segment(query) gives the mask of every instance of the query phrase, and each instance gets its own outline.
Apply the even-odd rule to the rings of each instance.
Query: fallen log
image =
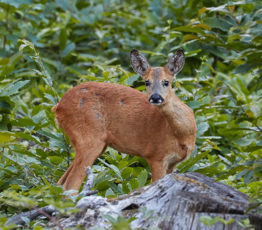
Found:
[[[90,196],[82,198],[76,205],[82,211],[72,216],[61,220],[60,224],[65,228],[73,228],[77,226],[81,226],[86,229],[93,227],[111,228],[107,216],[115,219],[119,216],[123,216],[126,218],[135,218],[130,224],[132,229],[148,229],[152,228],[182,230],[206,230],[204,229],[224,230],[229,229],[236,230],[247,229],[240,224],[241,220],[248,219],[255,229],[261,229],[262,225],[262,216],[256,213],[256,210],[250,210],[251,206],[248,196],[231,187],[219,182],[214,182],[214,180],[201,174],[195,173],[187,173],[183,174],[173,173],[166,176],[155,183],[137,190],[127,195],[114,199],[108,199],[97,196]],[[209,227],[199,220],[207,217],[211,217],[218,221]],[[228,221],[228,224],[224,224]]]
[[[80,226],[82,230],[94,227],[113,229],[110,220],[116,220],[120,215],[127,219],[133,218],[130,224],[130,229],[194,230],[237,230],[248,229],[240,222],[249,218],[250,223],[254,229],[258,230],[262,229],[262,215],[258,213],[254,207],[254,204],[250,204],[248,196],[229,186],[219,182],[214,182],[213,179],[197,173],[187,173],[181,174],[174,172],[152,184],[134,191],[127,195],[112,199],[103,198],[92,194],[92,191],[83,191],[87,195],[79,200],[76,206],[81,211],[71,216],[52,221],[50,226],[60,229],[65,229],[69,228],[76,229]],[[31,220],[40,215],[31,210],[30,212],[20,214],[9,219],[8,224],[12,223],[21,224],[23,219],[24,215]],[[49,206],[41,208],[48,213],[53,214],[57,212]],[[90,190],[90,179],[85,187]],[[205,225],[205,220],[209,225],[211,221],[211,226]],[[31,211],[32,216],[28,215]]]

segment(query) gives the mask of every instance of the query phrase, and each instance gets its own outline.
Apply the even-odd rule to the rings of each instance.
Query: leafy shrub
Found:
[[[41,207],[51,202],[61,209],[73,203],[64,204],[59,201],[63,195],[62,189],[54,185],[68,166],[74,155],[67,138],[55,125],[54,116],[51,109],[68,89],[84,81],[99,81],[114,82],[130,86],[144,91],[144,86],[139,76],[133,73],[129,66],[129,53],[132,48],[137,48],[146,54],[152,65],[164,65],[168,56],[179,47],[184,47],[186,55],[186,66],[174,82],[176,93],[194,110],[198,125],[197,144],[195,151],[189,159],[178,166],[181,172],[196,171],[215,178],[239,189],[261,204],[262,176],[261,148],[262,118],[262,97],[261,58],[262,42],[261,29],[262,13],[260,1],[206,1],[186,0],[142,1],[94,0],[90,1],[68,0],[36,0],[13,1],[0,0],[1,33],[0,64],[0,151],[0,215],[4,217],[34,207]],[[151,175],[148,165],[143,159],[120,154],[114,150],[110,149],[94,163],[93,170],[95,174],[94,188],[98,190],[100,195],[112,197],[127,193],[150,182]]]

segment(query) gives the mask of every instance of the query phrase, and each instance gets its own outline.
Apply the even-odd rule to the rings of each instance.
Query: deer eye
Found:
[[[168,80],[164,80],[163,83],[163,85],[167,87],[168,85],[169,87],[169,81]]]
[[[145,82],[146,87],[150,86],[150,82],[151,81],[147,80]]]

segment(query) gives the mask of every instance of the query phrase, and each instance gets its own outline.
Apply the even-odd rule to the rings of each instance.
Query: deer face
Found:
[[[136,50],[131,50],[131,64],[135,72],[142,76],[145,83],[148,97],[151,104],[159,106],[165,103],[168,97],[168,96],[172,89],[172,82],[175,75],[180,72],[184,65],[185,59],[183,50],[180,49],[175,52],[168,62],[165,67],[151,67],[148,63],[145,57]]]
[[[154,68],[150,68],[150,70],[145,74],[143,78],[145,82],[147,93],[149,97],[149,102],[154,105],[160,105],[165,102],[171,88],[173,77],[165,68],[161,67],[158,67]]]

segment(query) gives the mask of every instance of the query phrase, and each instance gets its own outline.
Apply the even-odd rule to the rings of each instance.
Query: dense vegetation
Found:
[[[82,82],[89,81],[115,82],[133,87],[143,91],[145,88],[140,77],[132,71],[129,62],[129,53],[132,48],[136,48],[145,54],[152,65],[163,65],[174,50],[180,47],[184,48],[186,56],[186,65],[174,83],[176,94],[194,110],[198,125],[197,146],[191,158],[177,166],[181,172],[193,171],[202,173],[232,186],[249,195],[251,199],[261,205],[262,201],[262,67],[261,63],[262,51],[262,9],[260,0],[246,1],[232,1],[214,0],[210,1],[184,0],[135,0],[131,1],[111,0],[55,0],[0,0],[0,151],[0,226],[5,223],[7,217],[21,211],[50,204],[65,212],[65,207],[73,206],[74,200],[62,200],[63,190],[56,183],[74,157],[74,152],[66,136],[56,127],[51,109],[68,89]],[[95,163],[93,170],[95,174],[94,188],[103,196],[112,197],[127,193],[150,182],[150,170],[145,160],[119,153],[109,148]],[[27,223],[37,229],[41,229],[42,221]]]

